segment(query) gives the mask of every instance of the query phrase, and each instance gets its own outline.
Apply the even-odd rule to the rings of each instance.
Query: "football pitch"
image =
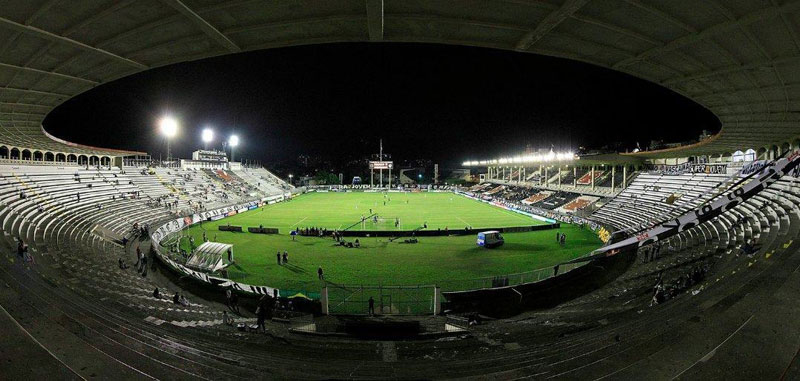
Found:
[[[220,220],[191,226],[185,233],[199,244],[205,231],[208,240],[233,244],[235,264],[228,268],[228,276],[235,281],[317,294],[323,284],[317,277],[317,267],[323,267],[326,281],[351,285],[439,285],[445,290],[472,289],[476,279],[524,272],[552,266],[583,255],[600,246],[601,242],[590,229],[562,223],[559,229],[504,234],[505,244],[495,250],[476,246],[476,236],[418,237],[419,243],[404,243],[406,236],[392,241],[387,237],[360,237],[361,248],[338,247],[332,238],[298,236],[293,240],[289,232],[296,228],[316,228],[360,230],[413,230],[427,224],[427,230],[499,227],[541,225],[545,222],[452,193],[390,193],[348,192],[344,193],[307,193],[290,201],[266,206]],[[261,226],[279,229],[280,235],[247,234],[247,227]],[[217,227],[226,224],[242,226],[245,232],[221,232]],[[288,251],[288,265],[278,265],[276,258],[277,251]],[[563,246],[555,241],[556,231],[566,234],[566,242]],[[189,242],[185,237],[181,245],[188,250]],[[361,224],[361,217],[377,216]],[[347,241],[354,242],[355,237],[344,237]]]

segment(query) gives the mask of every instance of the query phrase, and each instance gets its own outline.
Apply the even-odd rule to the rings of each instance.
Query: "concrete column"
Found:
[[[545,168],[545,186],[549,186],[549,181],[548,168]]]
[[[540,187],[542,184],[542,165],[540,165],[539,168],[539,174],[540,178],[539,183]]]
[[[441,305],[441,291],[440,287],[436,286],[434,288],[434,315],[438,315],[442,312]]]
[[[328,315],[329,315],[329,306],[328,293],[328,289],[327,287],[323,287],[320,294],[321,310],[323,314]]]
[[[627,186],[627,165],[623,166],[623,188],[624,190]]]
[[[561,168],[559,165],[558,170],[558,186],[560,189],[561,185],[561,178],[562,174],[561,172]]]
[[[614,165],[613,164],[611,173],[612,179],[611,186],[612,190],[612,194],[615,190],[615,170],[616,166]]]
[[[521,182],[522,176],[522,172],[523,168],[522,167],[518,167],[518,182]]]
[[[595,188],[595,183],[594,178],[595,180],[594,174],[595,170],[595,166],[593,165],[591,168],[590,176],[591,184],[591,189],[594,190]]]
[[[577,167],[573,167],[573,187],[576,187],[577,185]]]

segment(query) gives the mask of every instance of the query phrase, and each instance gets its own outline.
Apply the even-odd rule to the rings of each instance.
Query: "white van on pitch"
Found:
[[[477,245],[482,247],[489,248],[493,248],[498,247],[504,244],[504,240],[502,236],[499,231],[487,231],[478,233],[477,238]]]

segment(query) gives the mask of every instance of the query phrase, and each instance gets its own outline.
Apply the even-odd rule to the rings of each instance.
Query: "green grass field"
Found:
[[[381,193],[312,193],[300,196],[289,202],[279,203],[216,221],[193,226],[186,232],[200,244],[204,230],[209,240],[233,244],[236,264],[228,268],[231,279],[247,283],[308,292],[318,292],[322,283],[317,280],[316,271],[319,265],[325,270],[326,280],[340,284],[362,285],[439,285],[448,290],[473,288],[477,283],[473,279],[524,272],[546,267],[583,255],[600,246],[601,242],[591,230],[564,224],[557,230],[567,235],[566,245],[562,246],[555,242],[556,230],[504,234],[506,244],[496,249],[486,249],[476,246],[476,236],[421,237],[418,244],[404,244],[402,238],[390,243],[386,237],[360,238],[362,248],[347,248],[335,246],[332,238],[297,237],[294,242],[288,232],[296,227],[324,227],[330,229],[342,229],[355,223],[354,229],[379,230],[394,230],[394,219],[399,218],[402,230],[411,230],[427,223],[429,229],[461,229],[468,225],[474,228],[540,225],[541,221],[450,193],[390,193],[386,197]],[[217,226],[229,223],[233,225],[275,227],[281,231],[278,235],[220,232]],[[377,224],[369,222],[362,226],[359,222],[362,215],[368,216],[370,208],[384,219]],[[289,265],[277,265],[276,251],[289,252]],[[188,248],[188,239],[183,239],[183,245]]]

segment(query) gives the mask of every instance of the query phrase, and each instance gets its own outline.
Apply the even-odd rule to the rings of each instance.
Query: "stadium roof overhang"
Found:
[[[36,132],[49,111],[68,99],[101,84],[148,69],[170,64],[244,51],[296,45],[354,41],[423,42],[488,47],[567,58],[606,67],[657,83],[692,99],[715,113],[724,126],[720,134],[691,148],[635,154],[642,158],[669,157],[732,152],[739,149],[794,143],[800,132],[800,0],[729,1],[549,0],[541,1],[513,0],[464,1],[422,0],[269,1],[247,0],[131,0],[107,1],[29,0],[0,5],[0,129]]]

